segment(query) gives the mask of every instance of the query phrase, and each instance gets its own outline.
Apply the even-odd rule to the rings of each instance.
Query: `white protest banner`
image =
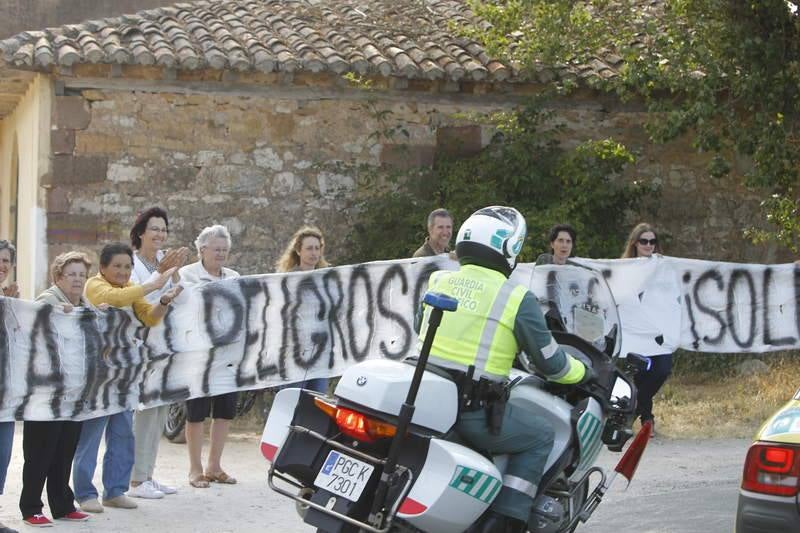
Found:
[[[106,312],[75,308],[70,314],[46,304],[0,298],[0,420],[84,419],[140,407],[148,407],[187,399],[341,374],[348,365],[371,358],[404,358],[416,348],[413,318],[431,272],[444,268],[457,268],[457,263],[444,257],[380,262],[295,273],[249,276],[186,289],[180,305],[175,304],[160,325],[146,329],[128,311],[112,309]]]
[[[578,263],[591,266],[602,271],[618,304],[623,328],[623,353],[634,352],[650,355],[670,353],[677,348],[700,352],[725,353],[762,352],[800,348],[800,264],[764,265],[706,261],[659,256],[651,258],[608,260],[575,259]]]
[[[457,262],[443,257],[388,261],[302,272],[241,277],[185,290],[182,303],[173,305],[161,325],[145,329],[128,311],[76,309],[69,313],[45,304],[0,298],[0,420],[84,419],[135,408],[154,406],[192,398],[291,383],[307,379],[340,375],[347,366],[371,358],[399,359],[415,353],[417,342],[412,321],[432,271],[457,268]],[[614,298],[621,311],[623,352],[656,347],[664,352],[678,346],[697,351],[760,351],[795,348],[799,345],[797,294],[800,290],[800,273],[791,265],[774,266],[729,264],[668,258],[648,260],[583,261],[598,268],[611,287],[613,298],[598,285],[596,277],[575,274],[578,268],[518,266],[513,278],[534,290],[546,311],[555,310],[571,330],[593,331],[592,321],[578,320],[615,313]]]

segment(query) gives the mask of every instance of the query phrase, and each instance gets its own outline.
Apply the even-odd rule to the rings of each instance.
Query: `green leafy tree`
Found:
[[[425,232],[420,222],[433,209],[421,193],[428,188],[426,177],[423,173],[416,172],[409,175],[402,175],[395,173],[385,174],[378,170],[370,168],[360,168],[358,177],[360,188],[373,192],[356,203],[357,215],[340,254],[340,263],[354,263],[385,259],[408,258],[424,239]]]
[[[800,22],[795,3],[784,0],[665,0],[658,2],[635,0],[472,0],[474,12],[491,23],[490,29],[462,28],[462,32],[483,42],[492,53],[517,63],[532,72],[552,66],[558,73],[553,83],[563,91],[576,86],[569,67],[591,61],[594,56],[614,54],[624,61],[618,77],[588,79],[588,83],[626,98],[641,98],[649,105],[651,119],[646,127],[653,141],[666,142],[690,134],[696,150],[712,153],[707,173],[712,177],[736,171],[745,185],[763,192],[762,210],[769,230],[750,228],[747,233],[755,242],[774,239],[797,253],[800,249],[800,204],[798,200],[798,179],[800,175],[800,141],[798,134],[800,71]],[[745,162],[741,171],[734,162]]]
[[[520,259],[533,262],[538,254],[546,251],[546,235],[552,224],[569,221],[579,232],[578,254],[593,257],[617,257],[628,228],[626,216],[641,205],[641,197],[652,197],[652,188],[641,183],[619,179],[620,174],[635,160],[626,148],[610,139],[586,142],[571,150],[563,148],[559,141],[560,127],[553,124],[552,115],[542,111],[541,102],[536,100],[518,111],[483,117],[497,128],[494,141],[476,156],[439,160],[433,169],[419,171],[410,176],[383,178],[374,169],[361,176],[362,184],[381,191],[365,197],[359,206],[360,215],[348,239],[349,261],[365,261],[380,258],[409,257],[425,238],[424,222],[429,212],[443,205],[454,215],[456,227],[474,211],[488,205],[510,205],[520,210],[527,219],[529,241]]]

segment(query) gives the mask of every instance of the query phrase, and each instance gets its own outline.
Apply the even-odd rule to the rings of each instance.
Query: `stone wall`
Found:
[[[27,30],[39,30],[44,28],[83,22],[89,20],[121,15],[172,4],[171,0],[3,0],[0,4],[0,40]]]
[[[749,162],[742,160],[733,161],[732,175],[718,179],[710,177],[706,170],[710,157],[693,148],[688,138],[661,145],[649,143],[644,126],[647,116],[643,107],[636,104],[623,105],[588,93],[578,96],[577,101],[561,103],[557,115],[566,125],[565,137],[567,146],[585,140],[612,137],[626,145],[636,156],[636,163],[627,170],[625,178],[629,180],[652,180],[661,187],[661,193],[656,199],[656,215],[649,220],[666,234],[666,254],[681,257],[728,261],[762,263],[788,262],[796,259],[774,245],[755,246],[743,237],[743,230],[749,226],[762,224],[759,212],[760,195],[741,186],[741,177],[748,169]],[[653,199],[642,199],[643,206]]]
[[[352,206],[358,193],[356,170],[360,165],[401,168],[432,163],[439,142],[452,151],[457,143],[471,148],[482,143],[480,127],[437,129],[435,124],[466,108],[455,104],[420,105],[400,102],[389,104],[392,126],[384,124],[366,101],[306,100],[283,98],[134,92],[118,90],[82,90],[79,94],[55,97],[52,129],[53,171],[43,184],[47,191],[48,231],[48,257],[76,247],[98,251],[102,244],[117,240],[128,241],[128,232],[137,212],[155,204],[164,207],[170,215],[171,246],[190,245],[203,227],[217,222],[229,227],[234,241],[231,265],[243,273],[269,273],[293,232],[305,223],[318,225],[326,235],[327,256],[334,262],[352,219]],[[397,142],[390,132],[372,134],[402,124]]]
[[[465,125],[453,118],[456,113],[497,109],[497,105],[454,93],[435,96],[382,99],[378,93],[369,100],[355,90],[335,98],[286,93],[282,96],[263,94],[244,95],[224,93],[194,94],[105,88],[76,90],[55,98],[52,129],[53,171],[46,181],[49,257],[76,247],[97,251],[107,241],[126,240],[136,212],[157,204],[170,213],[171,246],[190,245],[203,226],[218,222],[229,227],[234,240],[231,266],[246,274],[269,272],[292,233],[304,223],[318,224],[326,235],[328,256],[335,264],[353,216],[354,198],[369,191],[359,187],[358,166],[404,168],[431,164],[438,153],[472,153],[487,143],[491,133],[487,128]],[[566,124],[568,143],[614,136],[637,152],[638,162],[625,179],[654,179],[663,186],[660,210],[653,222],[672,237],[667,253],[677,256],[758,262],[777,260],[767,249],[753,247],[741,238],[741,229],[753,220],[759,200],[729,180],[712,180],[703,173],[705,160],[685,145],[648,146],[642,127],[643,110],[634,106],[624,106],[586,94],[558,104],[557,116]]]

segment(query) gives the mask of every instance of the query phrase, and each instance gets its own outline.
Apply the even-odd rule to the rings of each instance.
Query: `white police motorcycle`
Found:
[[[457,387],[448,373],[425,363],[442,313],[456,309],[456,300],[428,292],[424,302],[433,307],[428,332],[416,362],[369,360],[347,368],[331,397],[293,387],[277,394],[260,442],[262,453],[271,463],[267,477],[272,490],[295,500],[302,520],[324,532],[462,532],[477,524],[501,489],[507,455],[492,456],[462,445],[454,431],[459,405]],[[531,285],[539,298],[555,340],[572,355],[592,367],[597,380],[584,386],[564,386],[548,382],[528,369],[523,357],[509,378],[509,403],[534,404],[539,412],[548,417],[555,431],[555,443],[549,456],[528,523],[528,531],[542,533],[570,532],[590,517],[615,477],[594,465],[603,445],[618,453],[632,435],[636,390],[628,373],[641,369],[646,360],[634,354],[619,362],[620,326],[613,297],[600,272],[578,266],[536,267]],[[625,468],[634,470],[643,449],[638,449]],[[636,438],[645,447],[648,434]]]

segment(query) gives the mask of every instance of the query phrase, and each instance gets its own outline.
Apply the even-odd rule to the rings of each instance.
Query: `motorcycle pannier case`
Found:
[[[361,405],[374,412],[398,416],[402,405],[406,398],[415,367],[406,363],[384,360],[371,360],[349,367],[342,376],[335,390],[334,395],[353,404]],[[455,383],[429,371],[425,371],[415,403],[415,409],[412,424],[439,434],[446,434],[455,424],[458,412],[458,395]]]

